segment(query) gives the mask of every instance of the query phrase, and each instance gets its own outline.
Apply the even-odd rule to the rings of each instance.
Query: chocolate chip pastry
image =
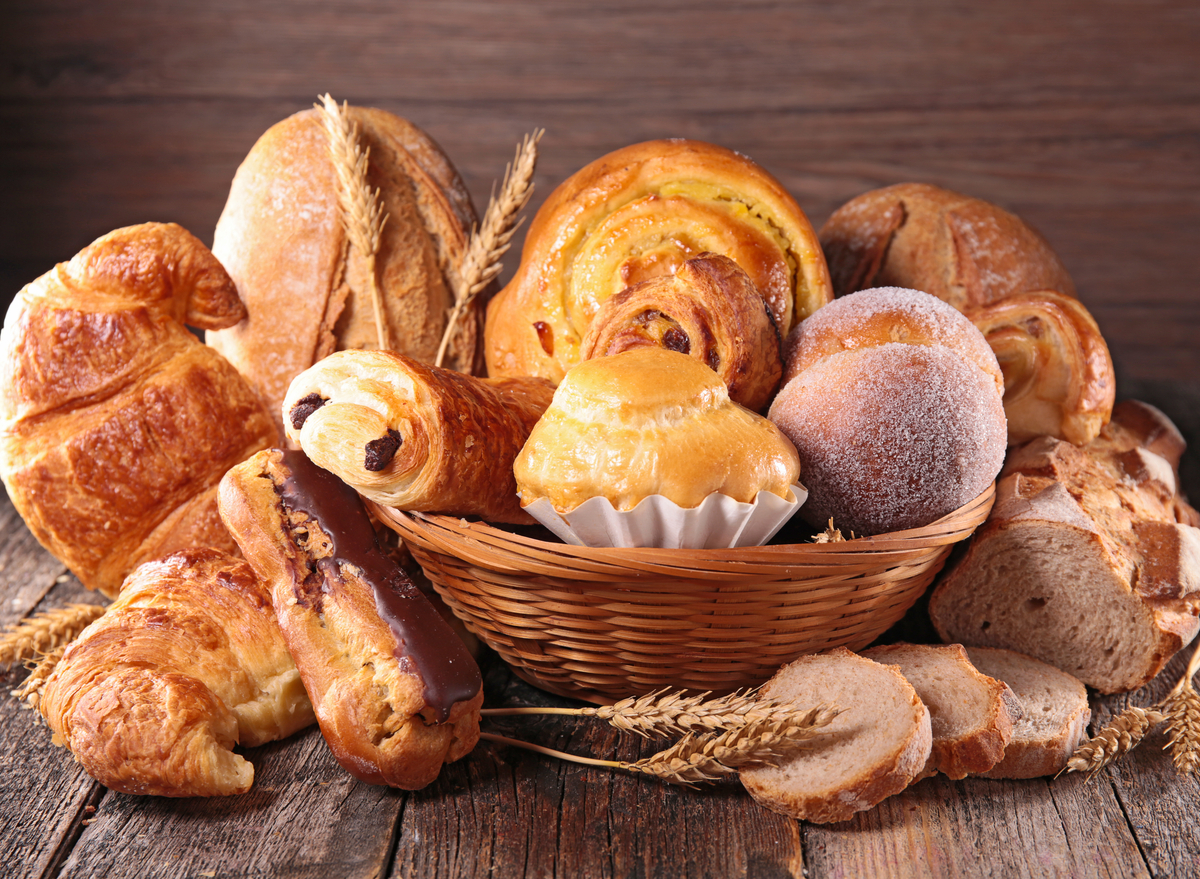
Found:
[[[361,498],[338,478],[310,462],[301,451],[263,450],[228,473],[219,486],[221,516],[254,570],[270,585],[273,605],[285,640],[307,690],[326,741],[341,765],[362,781],[416,791],[435,780],[443,763],[466,756],[478,740],[482,685],[477,665],[443,618],[379,546]]]

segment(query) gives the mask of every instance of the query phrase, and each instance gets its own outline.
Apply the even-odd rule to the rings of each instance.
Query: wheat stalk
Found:
[[[708,700],[708,693],[689,696],[682,690],[671,692],[661,690],[643,696],[624,699],[610,706],[575,708],[547,708],[531,707],[484,709],[482,716],[543,715],[563,715],[598,718],[625,732],[631,732],[647,737],[655,735],[663,736],[737,728],[767,718],[782,720],[797,715],[801,710],[795,703],[760,697],[757,690],[741,691]]]
[[[676,744],[647,758],[631,762],[582,757],[489,733],[482,733],[481,738],[502,744],[520,747],[567,761],[649,775],[665,782],[690,786],[718,780],[741,769],[775,763],[794,755],[813,739],[838,715],[839,709],[829,705],[821,705],[808,711],[783,718],[765,717],[723,732],[705,734],[689,733]]]
[[[387,350],[391,348],[385,311],[376,273],[376,261],[383,228],[388,218],[383,212],[379,189],[371,190],[368,184],[369,148],[360,146],[358,125],[350,122],[346,113],[348,105],[344,102],[341,106],[327,93],[321,97],[322,103],[314,105],[319,112],[328,137],[328,145],[338,183],[338,200],[343,224],[352,247],[364,256],[377,333],[377,343],[380,350]]]
[[[0,666],[10,668],[16,663],[34,658],[72,640],[89,624],[103,614],[104,607],[91,604],[72,604],[64,607],[40,613],[8,629],[0,638]]]
[[[520,224],[518,215],[528,202],[533,192],[533,176],[536,166],[539,141],[544,133],[544,129],[536,129],[531,135],[526,135],[516,150],[514,161],[507,166],[497,199],[494,187],[481,225],[472,231],[455,284],[455,303],[451,310],[435,360],[435,366],[443,366],[447,348],[460,319],[475,298],[502,270],[501,259],[510,247],[512,238]]]
[[[65,642],[43,654],[21,686],[12,690],[11,695],[24,703],[24,707],[36,709],[39,705],[45,685],[55,668],[61,660],[69,642]]]
[[[1068,761],[1062,772],[1087,771],[1089,781],[1101,770],[1129,752],[1141,741],[1149,730],[1165,719],[1165,715],[1156,709],[1146,709],[1138,707],[1129,707],[1114,718],[1094,736],[1077,748]]]
[[[1200,644],[1194,651],[1184,674],[1160,705],[1166,717],[1167,748],[1171,750],[1172,760],[1179,773],[1191,773],[1200,769],[1200,697],[1192,686],[1192,680],[1200,664]]]
[[[845,540],[840,530],[834,526],[832,516],[828,521],[827,528],[813,538],[813,543],[820,544],[834,542],[844,542]],[[853,531],[851,535],[853,539]]]

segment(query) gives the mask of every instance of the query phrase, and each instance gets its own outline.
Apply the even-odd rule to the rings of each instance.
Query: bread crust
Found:
[[[85,586],[115,597],[124,576],[141,562],[188,546],[205,545],[237,551],[216,515],[215,488],[225,469],[279,440],[274,425],[261,400],[226,360],[192,336],[182,321],[204,328],[229,325],[245,314],[229,276],[201,242],[176,224],[144,224],[112,231],[25,287],[11,305],[0,342],[0,471],[11,499],[41,544],[71,568]]]
[[[336,349],[377,347],[374,311],[370,296],[365,257],[349,244],[338,202],[338,185],[318,110],[296,113],[265,131],[239,167],[214,234],[213,250],[233,277],[248,313],[235,327],[209,333],[206,340],[229,359],[263,395],[282,430],[277,412],[292,378]],[[404,119],[376,108],[346,107],[346,113],[369,152],[368,185],[377,190],[387,219],[383,227],[376,267],[391,349],[431,363],[435,358],[453,300],[453,283],[476,218],[467,190],[447,156],[425,133]],[[446,365],[467,372],[482,372],[481,333],[487,290],[471,307],[448,351]]]
[[[628,286],[672,271],[687,259],[707,250],[727,255],[746,271],[767,304],[782,334],[832,298],[828,272],[816,235],[803,212],[779,182],[751,160],[725,148],[692,140],[672,139],[635,144],[603,156],[569,177],[549,196],[530,225],[516,276],[489,304],[484,343],[489,375],[541,375],[557,383],[580,358],[579,345],[601,302]]]

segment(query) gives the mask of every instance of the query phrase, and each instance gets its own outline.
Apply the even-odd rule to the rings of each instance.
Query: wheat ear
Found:
[[[652,776],[666,782],[690,786],[718,780],[741,769],[776,763],[795,754],[820,734],[822,730],[840,711],[831,705],[821,705],[808,711],[782,719],[766,717],[736,728],[717,733],[703,734],[689,733],[676,744],[647,758],[632,762],[587,758],[488,733],[482,733],[481,738],[502,744],[520,747],[563,760]]]
[[[376,263],[383,228],[388,218],[383,212],[379,189],[371,190],[368,184],[369,148],[360,144],[358,126],[349,121],[346,111],[348,106],[345,102],[340,106],[327,92],[321,99],[322,103],[313,105],[318,109],[328,137],[328,145],[338,184],[338,199],[343,225],[351,244],[365,259],[370,293],[373,306],[379,350],[387,350],[391,347],[385,310],[377,278]]]
[[[661,690],[644,696],[624,699],[610,706],[575,708],[544,708],[530,707],[485,709],[480,713],[484,716],[538,715],[565,715],[596,718],[607,722],[619,730],[649,737],[732,729],[769,718],[783,720],[801,713],[803,709],[792,702],[761,698],[757,690],[741,691],[708,700],[708,693],[689,696],[683,691]]]
[[[1089,781],[1101,770],[1132,750],[1153,727],[1164,720],[1165,715],[1156,709],[1146,709],[1138,707],[1129,707],[1115,717],[1094,736],[1077,748],[1061,772],[1087,771]]]
[[[501,259],[511,246],[511,240],[520,223],[518,215],[528,202],[533,192],[533,177],[536,166],[539,142],[544,133],[544,129],[537,129],[531,134],[525,136],[517,148],[513,162],[507,166],[498,198],[494,187],[481,225],[472,231],[455,284],[455,303],[450,313],[435,360],[435,366],[443,366],[448,345],[462,316],[478,294],[498,275],[502,268]]]
[[[24,703],[24,707],[35,709],[39,706],[44,687],[51,674],[60,661],[69,642],[59,645],[42,655],[26,679],[21,686],[10,691],[12,696]]]
[[[1172,760],[1179,773],[1191,773],[1200,769],[1200,697],[1191,683],[1200,665],[1200,645],[1196,646],[1184,675],[1159,705],[1166,717],[1167,748],[1171,750]]]
[[[32,659],[74,639],[86,626],[103,614],[105,607],[91,604],[72,604],[64,607],[40,613],[13,626],[0,637],[0,666],[11,668],[15,663]]]

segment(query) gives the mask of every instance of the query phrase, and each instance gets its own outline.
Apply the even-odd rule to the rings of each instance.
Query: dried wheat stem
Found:
[[[347,103],[339,105],[327,92],[316,105],[329,139],[329,148],[338,184],[338,201],[344,226],[351,245],[365,258],[370,293],[373,306],[379,350],[391,348],[382,295],[377,279],[376,262],[383,228],[388,218],[383,212],[379,190],[371,190],[368,184],[369,149],[360,145],[358,126],[350,122],[346,113]]]
[[[42,656],[21,686],[12,690],[11,695],[24,703],[24,707],[36,709],[39,705],[45,685],[51,674],[60,661],[69,642],[59,645]]]
[[[104,613],[104,607],[90,604],[72,604],[64,607],[40,613],[12,627],[0,637],[0,666],[11,668],[15,663],[31,659],[73,639],[88,625]]]
[[[450,313],[435,360],[435,366],[442,366],[449,343],[462,316],[475,298],[502,270],[501,259],[511,245],[511,239],[519,226],[518,215],[528,202],[533,192],[533,176],[536,166],[539,141],[544,133],[544,129],[537,129],[530,135],[526,135],[516,150],[513,162],[507,166],[497,199],[494,188],[481,225],[474,230],[465,251],[455,287],[455,303]]]
[[[1093,737],[1078,747],[1062,771],[1067,772],[1085,771],[1089,780],[1101,770],[1123,756],[1139,743],[1150,729],[1165,719],[1165,715],[1158,710],[1130,707],[1115,717]]]

